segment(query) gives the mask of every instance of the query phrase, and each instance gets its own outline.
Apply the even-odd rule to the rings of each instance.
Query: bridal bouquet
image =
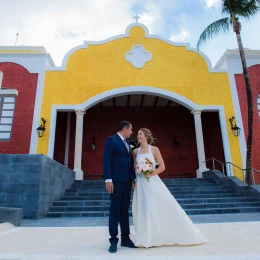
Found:
[[[144,176],[150,174],[154,171],[153,168],[153,164],[147,157],[145,158],[141,158],[136,167],[137,172],[138,172],[144,175]],[[146,177],[147,181],[149,181],[149,177]]]

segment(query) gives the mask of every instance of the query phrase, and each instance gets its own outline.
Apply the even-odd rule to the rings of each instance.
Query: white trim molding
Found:
[[[230,69],[234,70],[236,74],[242,74],[243,70],[239,51],[238,49],[227,49],[223,55],[221,57],[214,67],[216,69],[223,69],[230,70]],[[256,50],[244,49],[245,54],[248,68],[255,65],[260,64],[260,50]]]
[[[38,135],[36,130],[39,126],[41,118],[40,119],[41,111],[42,99],[43,95],[44,83],[45,74],[44,67],[38,74],[37,90],[36,92],[35,103],[33,119],[32,126],[31,134],[30,149],[29,154],[36,154],[37,150]]]
[[[18,96],[18,91],[14,89],[0,89],[0,95],[11,95],[14,96],[12,95]]]
[[[50,55],[43,46],[1,46],[0,49],[0,62],[12,62],[20,65],[24,67],[31,73],[37,73],[38,71],[37,64],[35,64],[35,61],[31,61],[32,57],[36,57],[37,58],[42,57],[46,58],[46,65],[49,66],[55,66],[54,62]],[[29,60],[25,60],[28,56]]]
[[[70,140],[70,136],[71,120],[71,112],[68,112],[67,117],[66,135],[65,147],[64,164],[64,165],[68,167],[69,158],[69,154]]]
[[[202,127],[201,116],[202,110],[192,110],[191,112],[194,116],[195,135],[196,137],[197,155],[198,157],[199,169],[196,170],[197,178],[203,178],[202,173],[209,170],[206,168],[205,151],[204,140],[203,135],[203,131]]]

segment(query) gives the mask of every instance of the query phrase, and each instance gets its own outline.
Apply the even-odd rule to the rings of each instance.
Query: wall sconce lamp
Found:
[[[229,119],[231,125],[231,129],[234,135],[234,136],[238,137],[240,134],[241,129],[236,125],[235,117],[234,116]]]
[[[92,139],[91,145],[91,149],[94,151],[96,149],[96,145],[95,136],[93,136]]]
[[[178,149],[179,145],[179,143],[176,139],[176,135],[174,135],[173,138],[173,147],[176,149]]]
[[[41,117],[41,121],[42,121],[40,126],[36,129],[37,131],[38,137],[42,137],[46,129],[45,127],[46,121],[46,119],[42,118]]]

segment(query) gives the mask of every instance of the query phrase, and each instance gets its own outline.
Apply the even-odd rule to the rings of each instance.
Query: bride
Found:
[[[150,145],[154,141],[151,131],[146,128],[141,128],[138,132],[137,138],[140,145],[141,146],[133,151],[133,155],[136,169],[138,169],[141,162],[148,159],[152,164],[153,172],[148,175],[144,175],[137,172],[135,189],[134,191],[132,208],[134,225],[136,234],[135,239],[135,246],[148,248],[149,247],[167,245],[189,245],[202,244],[208,241],[207,239],[192,222],[161,180],[158,175],[165,170],[164,162],[158,148]],[[159,167],[155,170],[155,163],[157,160]]]

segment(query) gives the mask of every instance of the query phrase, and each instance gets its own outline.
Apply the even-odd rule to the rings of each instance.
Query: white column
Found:
[[[0,72],[0,88],[1,90],[3,76],[3,72],[1,70]]]
[[[202,178],[202,172],[209,170],[206,168],[205,159],[205,154],[204,143],[202,127],[201,118],[201,110],[193,110],[192,112],[194,116],[195,128],[196,136],[197,148],[198,158],[199,168],[196,172],[197,174],[197,178]]]
[[[85,112],[85,110],[76,110],[75,112],[77,117],[76,120],[76,127],[75,142],[75,146],[74,165],[74,170],[76,173],[76,180],[83,180],[83,172],[81,168],[82,155],[82,151],[83,133],[83,119]]]
[[[65,165],[68,167],[69,150],[70,138],[70,128],[71,116],[71,112],[68,112],[67,119],[66,137],[65,148],[64,164]]]

